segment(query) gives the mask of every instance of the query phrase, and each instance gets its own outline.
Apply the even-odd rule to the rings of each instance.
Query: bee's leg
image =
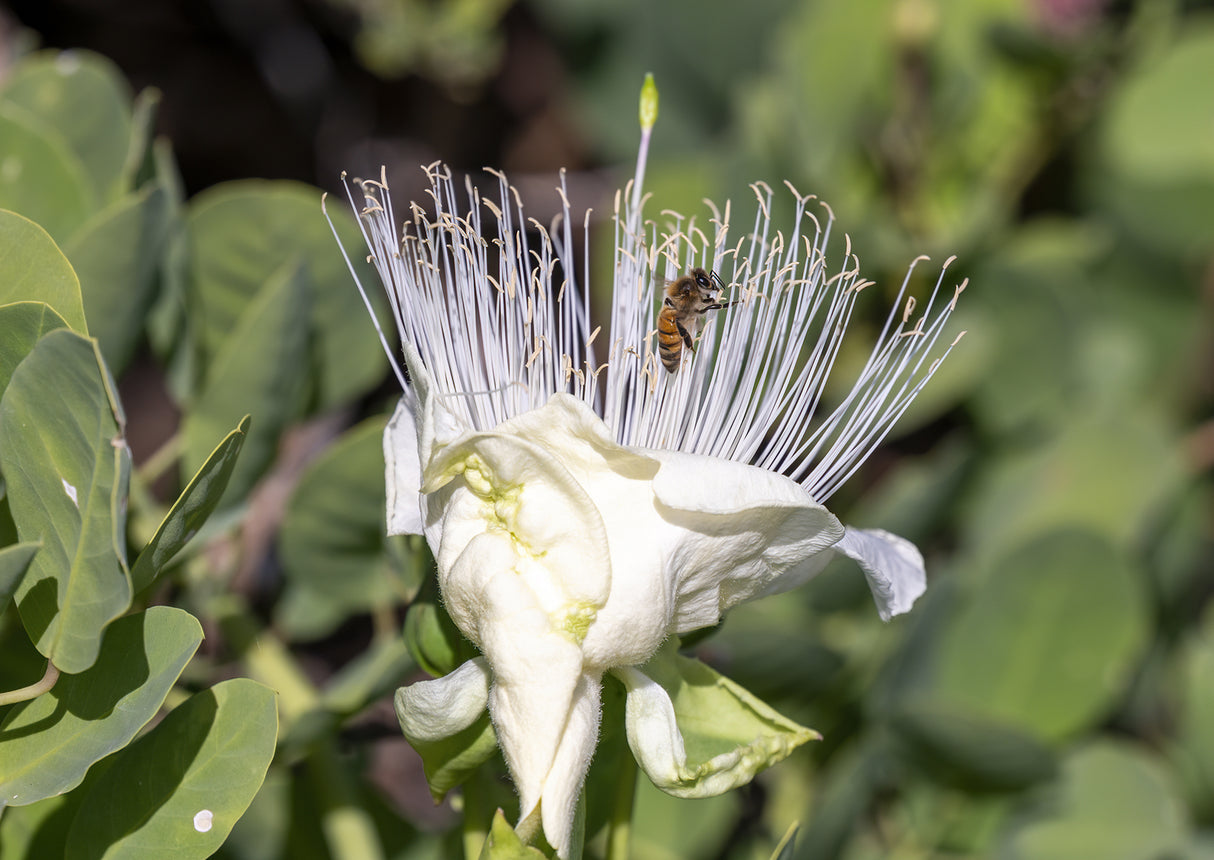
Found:
[[[691,335],[685,327],[677,320],[675,320],[675,324],[682,339],[687,348],[694,353],[695,349]]]

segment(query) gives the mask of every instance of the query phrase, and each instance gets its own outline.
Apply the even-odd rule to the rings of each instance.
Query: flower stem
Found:
[[[30,700],[50,690],[56,682],[60,674],[59,670],[48,660],[46,671],[42,679],[35,683],[22,688],[6,692],[0,692],[0,706]]]
[[[638,767],[632,755],[625,754],[621,756],[609,826],[606,860],[628,860],[630,847],[631,827],[638,774]]]
[[[492,814],[487,808],[485,801],[485,787],[482,782],[484,768],[480,768],[463,784],[462,834],[463,852],[465,860],[477,860],[481,854],[488,836]]]

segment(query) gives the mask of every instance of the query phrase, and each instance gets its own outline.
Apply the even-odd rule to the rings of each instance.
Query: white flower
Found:
[[[921,316],[902,295],[849,396],[821,419],[814,419],[857,297],[864,286],[849,250],[833,271],[824,256],[833,217],[817,221],[806,198],[792,191],[795,214],[787,236],[771,224],[772,189],[757,185],[758,214],[737,239],[728,205],[705,224],[665,212],[662,226],[641,220],[644,142],[636,178],[616,200],[613,302],[607,331],[591,326],[587,263],[574,259],[574,223],[561,181],[562,214],[550,230],[527,218],[518,195],[498,173],[492,200],[466,180],[462,196],[445,167],[427,168],[432,196],[425,208],[414,204],[400,240],[385,178],[363,183],[362,230],[395,314],[408,372],[396,365],[405,392],[385,434],[389,533],[424,533],[435,555],[444,605],[457,626],[485,657],[441,679],[413,685],[399,694],[406,734],[426,740],[468,727],[486,704],[521,800],[520,833],[531,835],[539,825],[560,856],[568,857],[574,811],[597,739],[602,674],[615,669],[629,690],[629,739],[641,765],[658,784],[677,794],[715,793],[746,781],[772,758],[724,755],[705,772],[688,767],[668,695],[638,670],[670,636],[717,623],[733,605],[805,583],[839,553],[855,559],[866,573],[882,619],[908,610],[926,586],[922,558],[913,544],[883,531],[847,529],[821,504],[861,465],[952,347],[932,351],[955,304],[955,293],[938,300],[943,271]],[[707,314],[695,349],[673,375],[658,362],[655,334],[662,278],[677,278],[695,265],[718,273],[737,305]],[[579,237],[588,247],[589,213]]]

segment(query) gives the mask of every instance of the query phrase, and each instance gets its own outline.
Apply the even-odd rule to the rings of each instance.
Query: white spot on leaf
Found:
[[[61,479],[65,492],[78,508],[77,492],[76,488],[64,479]]]
[[[193,825],[196,831],[202,833],[206,833],[212,828],[213,818],[213,812],[207,809],[203,809],[196,813],[193,819]]]

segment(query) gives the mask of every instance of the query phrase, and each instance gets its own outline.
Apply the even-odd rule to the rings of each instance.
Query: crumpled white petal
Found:
[[[420,681],[398,690],[397,697],[401,702],[401,724],[406,736],[423,741],[438,741],[468,727],[483,714],[488,704],[491,677],[487,661],[482,657],[470,660],[443,677],[427,681]]]
[[[686,762],[685,745],[677,724],[673,705],[668,694],[658,683],[633,667],[621,667],[612,671],[624,684],[627,690],[626,707],[626,728],[629,745],[640,767],[656,785],[673,785],[680,781]]]
[[[814,501],[800,485],[782,475],[752,466],[695,455],[664,452],[649,452],[663,463],[652,485],[662,517],[686,529],[686,536],[666,560],[667,573],[676,588],[675,632],[683,633],[717,623],[725,611],[747,600],[796,588],[818,573],[831,557],[825,552],[845,534],[842,524],[824,507]]]
[[[717,623],[724,612],[745,600],[794,588],[820,571],[849,532],[796,482],[768,470],[701,455],[631,448],[616,443],[603,421],[581,400],[558,392],[544,405],[481,432],[463,425],[442,403],[415,352],[405,349],[414,389],[415,417],[404,397],[385,433],[390,527],[424,532],[435,554],[444,603],[455,624],[484,654],[492,676],[488,705],[499,743],[520,796],[522,829],[540,824],[560,856],[567,856],[577,802],[597,739],[602,671],[645,663],[669,636]],[[726,754],[687,769],[668,695],[652,682],[628,707],[640,714],[645,736],[633,745],[671,780],[659,784],[670,792],[720,790],[747,779],[750,752]],[[896,537],[857,531],[842,552],[856,557],[898,607],[908,596]]]
[[[848,527],[844,536],[834,545],[834,550],[856,561],[864,572],[882,620],[889,621],[892,616],[907,612],[926,589],[926,573],[922,555],[912,542],[891,533],[877,529],[856,529]]]
[[[387,535],[424,534],[424,526],[422,514],[421,477],[421,465],[418,453],[418,435],[411,398],[402,396],[385,430],[383,444],[386,469],[386,499]]]

